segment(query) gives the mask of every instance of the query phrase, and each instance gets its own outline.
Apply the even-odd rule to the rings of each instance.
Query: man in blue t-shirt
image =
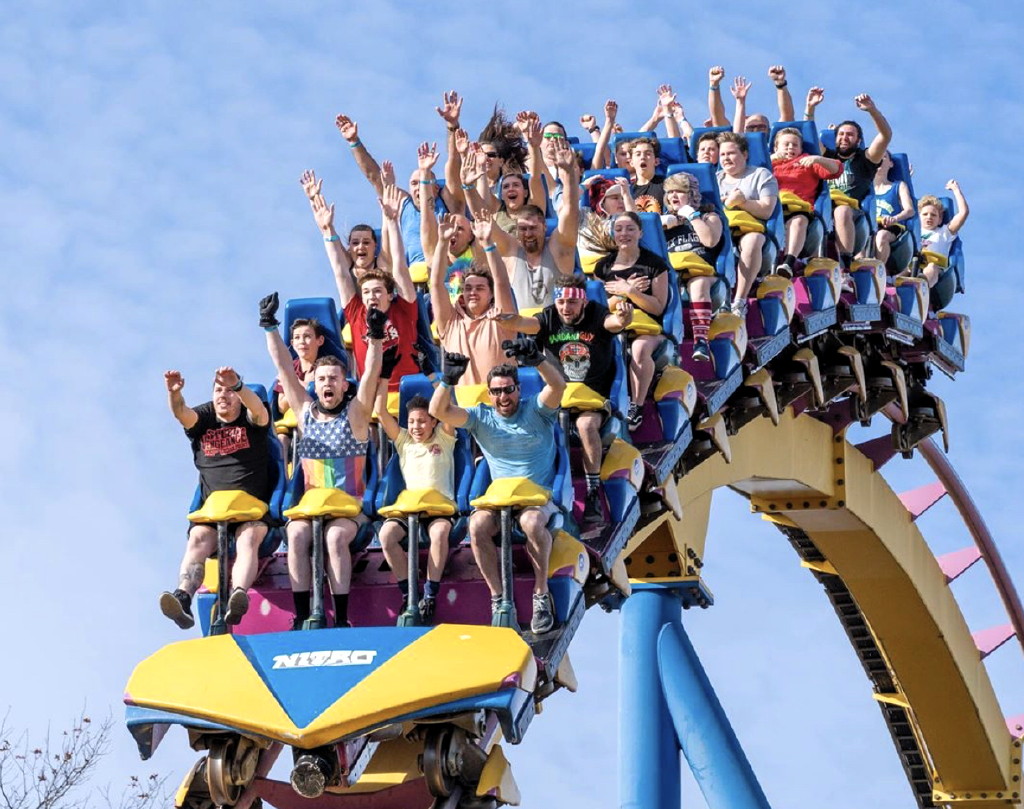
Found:
[[[521,399],[517,365],[503,363],[491,369],[487,378],[491,405],[480,404],[469,410],[453,405],[449,388],[457,383],[469,360],[464,355],[445,353],[444,378],[432,397],[429,412],[442,422],[453,427],[464,427],[475,439],[488,463],[492,478],[525,477],[548,489],[553,486],[556,458],[554,427],[566,383],[560,372],[531,338],[504,341],[506,355],[517,360],[521,366],[536,366],[545,386],[535,397]],[[544,506],[519,509],[515,515],[524,533],[535,576],[531,629],[536,635],[550,631],[555,625],[553,606],[547,583],[547,571],[552,542],[548,521],[558,510],[550,499]],[[488,509],[478,509],[471,515],[469,531],[474,558],[491,592],[492,614],[500,607],[502,585],[498,553],[494,543],[500,529],[498,512]]]

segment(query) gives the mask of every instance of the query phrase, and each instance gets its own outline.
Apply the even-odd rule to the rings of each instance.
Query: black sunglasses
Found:
[[[510,395],[518,389],[518,383],[506,386],[488,389],[490,394],[495,397],[504,394]]]

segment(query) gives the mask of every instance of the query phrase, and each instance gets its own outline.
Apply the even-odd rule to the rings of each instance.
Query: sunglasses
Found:
[[[488,389],[490,394],[491,395],[496,397],[503,394],[510,395],[518,389],[518,383],[506,386],[493,388],[494,387]]]
[[[495,158],[499,157],[498,153],[494,152],[485,152],[487,151],[483,152],[484,156],[488,158]]]
[[[556,133],[544,133],[542,138],[549,139],[565,139],[566,136],[564,134]]]

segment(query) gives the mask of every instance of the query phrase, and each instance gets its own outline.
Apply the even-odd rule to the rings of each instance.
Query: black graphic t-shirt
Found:
[[[607,308],[593,301],[587,301],[581,321],[571,326],[563,323],[554,304],[550,305],[536,316],[541,326],[536,338],[539,343],[557,357],[568,382],[581,382],[599,394],[607,398],[610,394],[615,372],[613,351],[618,348],[614,343],[614,335],[604,327],[604,321],[610,312]]]
[[[640,184],[634,183],[630,189],[638,212],[650,212],[660,214],[664,212],[664,191],[663,186],[665,178],[657,174],[648,183]]]
[[[238,418],[228,424],[217,420],[212,402],[206,402],[193,408],[198,417],[196,424],[185,432],[192,445],[195,466],[199,470],[202,496],[204,501],[212,491],[241,490],[265,502],[271,494],[269,472],[269,425],[261,427],[251,424],[248,419],[248,413],[243,406]]]
[[[880,164],[872,161],[866,156],[866,150],[858,147],[853,154],[845,158],[841,157],[835,149],[826,149],[824,155],[829,158],[843,161],[843,173],[837,178],[828,180],[829,188],[836,189],[861,202],[865,199],[872,189],[874,178]]]

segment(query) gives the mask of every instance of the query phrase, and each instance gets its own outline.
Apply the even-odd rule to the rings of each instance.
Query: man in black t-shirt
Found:
[[[203,501],[214,491],[240,490],[266,503],[271,496],[269,412],[260,398],[243,384],[242,378],[230,367],[222,367],[216,370],[212,401],[190,408],[181,394],[185,381],[179,371],[167,371],[164,375],[171,412],[183,427],[191,443],[195,464],[200,474],[200,488]],[[161,594],[160,606],[163,613],[184,630],[192,626],[191,600],[203,580],[205,562],[217,549],[217,531],[213,525],[191,524],[185,553],[180,568],[178,589]],[[233,589],[227,604],[225,619],[228,624],[238,624],[248,607],[247,591],[257,574],[258,550],[268,531],[268,525],[261,520],[236,524],[235,531],[236,558],[232,570]]]
[[[863,93],[854,99],[857,107],[871,116],[878,131],[868,148],[862,148],[863,130],[857,122],[850,120],[844,121],[837,127],[835,137],[835,149],[824,149],[825,157],[842,160],[844,168],[843,174],[828,183],[831,189],[838,191],[862,203],[872,190],[875,174],[892,137],[892,130],[885,118],[876,107],[871,97]],[[858,225],[862,231],[861,240],[867,242],[871,224],[866,216],[874,216],[874,212],[859,210],[844,204],[836,204],[833,208],[837,246],[843,266],[849,269],[856,247]]]
[[[537,344],[555,356],[564,375],[569,383],[582,383],[606,400],[610,397],[615,374],[614,352],[619,350],[614,338],[629,324],[632,314],[632,304],[624,303],[614,315],[603,305],[586,299],[586,280],[579,275],[567,277],[554,291],[555,301],[534,317],[511,316],[501,321],[502,327],[536,336]],[[607,400],[603,409],[577,412],[575,421],[583,452],[583,464],[587,485],[587,495],[583,516],[586,521],[599,520],[601,515],[599,497],[602,448],[600,429],[610,412]]]

